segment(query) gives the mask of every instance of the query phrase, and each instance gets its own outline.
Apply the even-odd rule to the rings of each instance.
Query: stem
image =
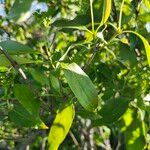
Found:
[[[121,29],[122,19],[122,14],[123,10],[124,0],[122,0],[121,8],[120,11],[119,18],[119,22],[118,29]]]
[[[93,9],[93,5],[92,7],[93,0],[90,0],[90,4],[91,16],[92,26],[92,30],[93,34],[95,30],[94,27],[94,20]]]

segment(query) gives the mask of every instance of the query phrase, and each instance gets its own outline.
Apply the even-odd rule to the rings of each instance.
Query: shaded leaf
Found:
[[[137,58],[135,51],[134,50],[130,50],[130,48],[127,44],[121,43],[119,43],[119,57],[120,61],[121,61],[126,64],[130,66],[134,66],[137,62],[136,56]]]
[[[24,54],[37,52],[26,45],[24,45],[16,41],[8,40],[6,41],[4,41],[0,42],[0,46],[6,51],[10,54],[13,55],[15,55]],[[1,51],[0,53],[1,55]]]
[[[14,87],[14,94],[16,99],[17,97],[17,99],[30,114],[36,117],[39,116],[40,102],[40,101],[36,99],[34,93],[33,94],[33,89],[31,89],[26,85],[20,84],[16,84]]]
[[[52,74],[50,74],[50,82],[52,87],[56,92],[60,93],[60,84],[58,78],[57,78]]]
[[[95,126],[106,125],[111,124],[116,121],[124,114],[128,107],[129,101],[129,100],[123,97],[118,97],[120,98],[111,99],[107,101],[106,102],[98,112],[97,112],[98,114],[101,118],[94,121],[93,120],[93,125]]]
[[[30,16],[31,15],[30,8],[33,1],[34,0],[26,0],[28,1],[24,0],[15,0],[15,1],[8,15],[8,19],[11,19],[20,23],[21,22],[26,21]]]
[[[12,122],[14,122],[16,125],[21,126],[28,127],[35,126],[36,123],[35,118],[35,117],[30,114],[25,108],[20,105],[15,105],[15,107],[9,112],[9,116]]]
[[[9,112],[9,116],[10,120],[16,124],[17,126],[26,127],[36,127],[44,129],[47,129],[47,126],[41,121],[39,117],[35,118],[35,116],[31,115],[22,105],[16,104],[18,105],[15,105],[13,109]]]
[[[29,71],[35,80],[42,85],[49,85],[49,81],[47,76],[41,72],[34,69],[33,68],[29,68]]]
[[[71,127],[74,116],[74,108],[73,104],[69,104],[69,105],[62,109],[58,111],[58,112],[54,120],[49,133],[48,140],[49,146],[49,150],[57,150],[59,146],[63,141],[68,133],[70,128]]]
[[[24,64],[33,63],[37,63],[40,61],[34,61],[30,59],[16,56],[11,56],[13,60],[14,60],[19,64]],[[4,55],[0,55],[0,66],[5,66],[6,67],[11,66],[11,63],[9,61]]]
[[[149,67],[150,65],[150,46],[148,42],[143,36],[136,32],[132,31],[124,31],[121,33],[130,33],[134,34],[139,37],[142,41],[145,49],[148,61]]]
[[[71,89],[82,106],[86,109],[90,111],[92,111],[97,108],[98,104],[98,95],[96,89],[94,85],[90,79],[85,73],[76,63],[73,63],[69,65],[64,65],[62,66],[64,70],[64,74],[67,81]]]

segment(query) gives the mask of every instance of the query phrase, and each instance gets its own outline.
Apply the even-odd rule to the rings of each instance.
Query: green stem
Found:
[[[90,0],[90,4],[91,16],[92,28],[92,32],[94,33],[95,32],[94,25],[94,18],[93,9],[93,5],[92,7],[93,0]]]
[[[124,0],[122,0],[121,8],[120,11],[119,18],[119,22],[118,29],[121,29],[122,19],[122,14],[123,10]]]

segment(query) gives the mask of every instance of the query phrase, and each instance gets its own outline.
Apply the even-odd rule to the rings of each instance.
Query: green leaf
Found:
[[[35,80],[42,85],[49,85],[49,81],[47,76],[41,72],[34,69],[33,68],[29,68],[29,71]]]
[[[34,126],[36,125],[36,121],[34,116],[29,113],[23,106],[19,105],[15,105],[15,107],[9,112],[9,116],[12,122],[13,122],[17,125],[20,126],[29,127]]]
[[[33,94],[33,89],[31,89],[26,85],[20,84],[16,84],[14,87],[14,93],[15,97],[25,108],[30,114],[36,117],[39,116],[40,105],[40,101],[36,99],[34,93]]]
[[[16,41],[8,40],[6,41],[4,41],[0,42],[0,46],[11,55],[28,54],[26,53],[33,53],[37,52],[26,45],[24,45]],[[0,53],[1,55],[1,51]]]
[[[139,149],[141,150],[146,149],[144,148],[146,144],[145,141],[145,130],[146,128],[144,122],[142,121],[138,118],[139,116],[137,115],[137,111],[133,111],[133,109],[128,109],[128,111],[124,114],[123,119],[124,123],[125,123],[122,129],[125,136],[125,146],[127,150],[139,150]]]
[[[34,0],[15,0],[15,1],[8,15],[8,19],[11,19],[18,22],[19,23],[27,20],[30,16],[31,15],[30,8],[33,1]]]
[[[69,65],[62,65],[62,66],[64,70],[64,74],[67,81],[71,89],[82,106],[86,109],[90,111],[92,111],[96,109],[98,105],[98,95],[96,89],[94,85],[90,79],[85,73],[76,63],[73,63]]]
[[[146,53],[149,66],[150,66],[150,46],[148,42],[143,36],[136,32],[132,31],[124,31],[121,33],[130,33],[134,34],[139,37],[142,41],[145,48]]]
[[[52,74],[50,74],[50,82],[53,89],[58,93],[60,93],[60,84],[58,78],[57,78]]]
[[[63,141],[68,133],[70,128],[71,127],[74,116],[74,108],[73,104],[68,104],[70,105],[65,106],[63,109],[59,110],[54,120],[49,133],[48,140],[49,146],[49,150],[57,150],[59,146]]]
[[[103,107],[99,110],[101,111],[96,112],[98,113],[98,116],[99,114],[101,118],[94,121],[93,122],[93,126],[97,126],[104,125],[113,124],[111,123],[115,122],[124,114],[128,107],[129,101],[129,100],[123,97],[118,97],[120,98],[111,99],[107,101],[106,102]]]
[[[16,56],[11,56],[13,60],[14,60],[19,64],[23,64],[34,63],[41,62],[39,61],[34,61],[30,59],[25,58]],[[2,66],[6,67],[11,66],[11,63],[9,61],[4,55],[0,55],[0,66]]]
[[[130,66],[134,66],[137,62],[136,56],[137,58],[135,51],[134,50],[130,50],[130,47],[126,44],[120,42],[119,45],[119,60],[125,64],[125,65]]]
[[[101,27],[104,23],[105,24],[109,17],[111,12],[111,7],[112,1],[110,0],[102,0],[104,1],[103,4],[103,10],[102,19],[100,25]]]
[[[36,127],[44,129],[47,129],[46,125],[41,121],[39,117],[35,118],[35,116],[31,115],[22,105],[18,104],[16,105],[15,105],[13,109],[10,111],[9,112],[9,116],[10,120],[16,124],[17,126],[26,127]]]

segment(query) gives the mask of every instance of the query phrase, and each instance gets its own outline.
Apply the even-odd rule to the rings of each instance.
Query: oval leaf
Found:
[[[82,106],[86,109],[90,111],[92,111],[97,108],[98,104],[98,95],[96,89],[94,85],[90,79],[85,73],[76,63],[73,63],[69,65],[65,65],[61,66],[64,68],[64,74],[67,81],[71,89]]]
[[[110,0],[104,0],[103,5],[103,10],[102,19],[100,25],[101,27],[104,23],[105,24],[109,17],[111,12],[111,7],[112,1]]]
[[[24,45],[16,41],[8,40],[6,41],[4,41],[0,42],[0,46],[5,50],[11,55],[15,55],[24,54],[37,52],[26,45]],[[1,51],[0,53],[1,55]]]
[[[63,141],[68,133],[70,128],[71,127],[74,116],[74,108],[73,104],[70,104],[63,109],[59,110],[54,120],[49,133],[48,140],[49,146],[49,150],[57,150],[59,146]]]

